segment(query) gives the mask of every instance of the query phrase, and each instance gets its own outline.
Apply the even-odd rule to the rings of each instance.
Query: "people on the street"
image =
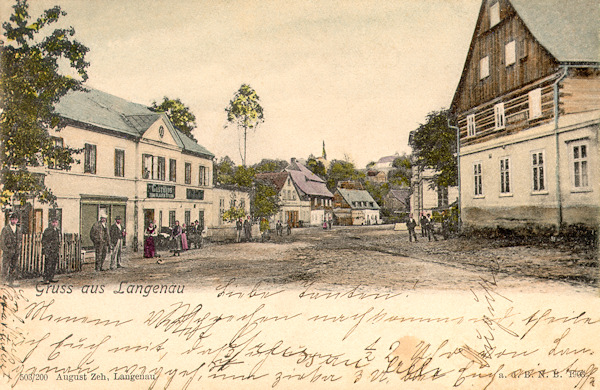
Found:
[[[244,226],[243,224],[245,239],[248,243],[249,242],[251,241],[252,233],[252,224],[251,217],[248,215],[246,220],[244,222]]]
[[[278,220],[276,226],[276,232],[277,236],[282,236],[283,234],[283,226],[280,220]]]
[[[449,236],[449,227],[450,221],[447,212],[447,210],[443,210],[442,215],[442,222],[441,220],[442,228],[442,235],[445,241],[446,240],[447,240]]]
[[[437,241],[438,241],[436,236],[435,235],[434,221],[433,220],[431,216],[431,214],[427,214],[426,219],[426,228],[428,240],[431,241],[432,236],[436,242]]]
[[[290,221],[288,220],[286,227],[287,235],[290,235],[292,230],[292,227]]]
[[[145,232],[144,253],[144,258],[152,258],[156,256],[156,250],[155,245],[154,238],[157,234],[157,229],[153,221],[150,221],[148,226]]]
[[[102,271],[107,253],[109,251],[110,241],[110,236],[109,229],[106,223],[106,216],[101,216],[98,222],[93,225],[90,231],[90,238],[94,245],[95,251],[95,271]]]
[[[406,223],[409,235],[409,243],[410,241],[411,243],[414,236],[414,241],[417,242],[417,237],[415,232],[415,228],[417,224],[413,217],[413,213],[409,214],[409,218]]]
[[[421,234],[422,238],[426,237],[427,235],[427,220],[426,216],[422,211],[420,214],[420,218]]]
[[[182,232],[181,236],[182,246],[182,250],[184,251],[188,250],[188,249],[187,228],[185,222],[182,226]]]
[[[12,213],[9,217],[9,224],[2,229],[1,236],[1,246],[3,254],[2,263],[2,276],[10,286],[18,286],[15,282],[17,274],[17,265],[22,243],[22,236],[20,227],[18,225],[19,218],[17,213]]]
[[[241,217],[236,220],[236,242],[239,243],[240,243],[242,239],[243,229],[243,222]]]
[[[175,224],[172,229],[171,234],[171,239],[173,247],[172,248],[173,256],[180,256],[180,252],[182,251],[182,240],[181,242],[182,229],[180,225],[179,226],[179,221],[175,221]]]
[[[124,226],[122,226],[121,221],[121,216],[116,216],[114,224],[110,226],[110,231],[111,249],[112,247],[109,269],[122,268],[122,262],[121,264],[123,246],[123,242],[126,234]]]
[[[49,227],[45,229],[42,235],[42,253],[45,258],[43,280],[43,284],[55,283],[59,281],[54,279],[56,269],[59,259],[61,236],[58,226],[58,218],[52,218]]]
[[[269,239],[269,223],[268,219],[263,217],[260,222],[259,226],[261,235],[261,242],[265,242],[264,241]]]

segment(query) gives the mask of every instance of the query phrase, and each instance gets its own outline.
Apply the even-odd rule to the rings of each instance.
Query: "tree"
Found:
[[[213,177],[215,181],[215,184],[234,184],[234,180],[233,178],[236,168],[235,164],[231,158],[227,156],[220,158],[218,163],[214,164],[214,173]]]
[[[410,186],[412,175],[412,166],[411,162],[410,157],[405,154],[402,155],[394,160],[392,165],[393,169],[388,173],[388,181],[392,184],[404,186]]]
[[[288,165],[287,161],[283,160],[273,159],[262,159],[260,163],[254,164],[253,167],[257,173],[273,172],[280,172],[284,170]]]
[[[267,182],[260,180],[255,181],[254,195],[251,204],[251,212],[254,217],[262,218],[263,217],[267,218],[277,213],[280,208],[280,201],[278,193],[274,186]]]
[[[311,172],[320,177],[320,178],[325,180],[327,176],[327,170],[324,165],[322,161],[317,160],[312,154],[307,160],[307,162],[306,166]]]
[[[429,112],[427,116],[427,121],[412,132],[409,138],[409,143],[412,148],[415,163],[422,169],[428,168],[433,169],[435,173],[430,184],[433,188],[440,187],[457,186],[457,180],[456,141],[456,133],[448,124],[448,116],[449,114],[447,110]]]
[[[165,112],[172,123],[176,127],[183,133],[194,140],[196,140],[192,133],[193,130],[197,127],[195,115],[191,112],[190,108],[183,104],[180,99],[170,99],[165,96],[161,104],[159,106],[155,100],[152,104],[151,110],[158,112]]]
[[[355,181],[364,178],[364,174],[356,170],[354,165],[352,162],[341,160],[333,160],[330,165],[329,169],[327,173],[327,186],[330,191],[334,192],[337,186],[339,181],[353,180]]]
[[[246,166],[246,156],[247,134],[249,130],[256,130],[259,124],[264,122],[263,109],[260,104],[260,100],[255,90],[246,84],[243,84],[235,94],[233,100],[230,101],[229,105],[225,110],[227,113],[227,120],[229,124],[235,124],[239,132],[243,132],[243,155],[240,147],[240,155],[242,159],[242,165]]]
[[[66,124],[55,111],[54,105],[71,90],[83,90],[82,82],[88,78],[86,69],[90,64],[84,60],[89,48],[73,39],[75,32],[73,28],[59,29],[49,32],[44,29],[67,14],[58,6],[48,9],[32,23],[28,10],[29,6],[26,0],[16,0],[10,20],[3,23],[3,34],[6,39],[1,46],[0,124],[1,140],[1,182],[3,186],[2,202],[7,203],[12,199],[22,204],[26,203],[27,199],[36,198],[43,203],[55,203],[56,198],[44,183],[43,176],[31,172],[30,168],[52,164],[54,168],[68,170],[75,161],[73,156],[81,151],[65,146],[56,146],[49,133],[50,129],[61,130]],[[62,74],[61,66],[64,62],[76,73],[77,77]]]

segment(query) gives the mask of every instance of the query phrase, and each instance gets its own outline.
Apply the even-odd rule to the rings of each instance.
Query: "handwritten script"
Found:
[[[169,389],[290,388],[405,388],[432,389],[451,388],[480,389],[559,388],[583,389],[598,387],[598,352],[600,348],[600,310],[596,298],[574,292],[564,295],[525,294],[501,289],[493,276],[483,279],[469,291],[454,292],[384,291],[363,286],[337,287],[306,284],[293,286],[243,285],[232,279],[208,289],[196,290],[181,286],[181,293],[161,294],[149,287],[139,293],[128,293],[126,284],[105,287],[107,291],[125,291],[92,296],[75,289],[66,294],[0,287],[1,312],[0,351],[2,383],[15,388],[70,388]]]

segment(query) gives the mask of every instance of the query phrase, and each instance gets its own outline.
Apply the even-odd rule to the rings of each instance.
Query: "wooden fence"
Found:
[[[38,276],[44,274],[45,256],[42,255],[42,233],[35,233],[33,234],[23,234],[22,248],[18,268],[20,273],[23,277],[32,276]],[[82,267],[81,244],[80,236],[78,234],[64,233],[62,239],[56,273],[67,273],[81,271]]]

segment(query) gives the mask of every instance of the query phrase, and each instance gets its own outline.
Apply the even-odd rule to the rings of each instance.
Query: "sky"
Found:
[[[236,127],[227,127],[225,108],[241,85],[248,84],[257,91],[264,112],[264,122],[248,138],[248,164],[256,163],[265,158],[277,159],[306,158],[311,154],[320,157],[324,141],[328,159],[349,159],[359,168],[384,156],[410,152],[408,133],[424,123],[429,112],[449,107],[461,74],[481,2],[477,0],[395,0],[309,1],[231,0],[227,1],[173,0],[30,0],[30,14],[35,18],[45,9],[59,4],[66,13],[60,24],[75,27],[75,38],[91,49],[86,57],[89,62],[87,86],[148,106],[166,96],[183,100],[196,117],[197,127],[193,136],[218,158],[227,155],[240,164],[240,138]],[[0,0],[0,14],[3,21],[10,16],[12,0]]]

